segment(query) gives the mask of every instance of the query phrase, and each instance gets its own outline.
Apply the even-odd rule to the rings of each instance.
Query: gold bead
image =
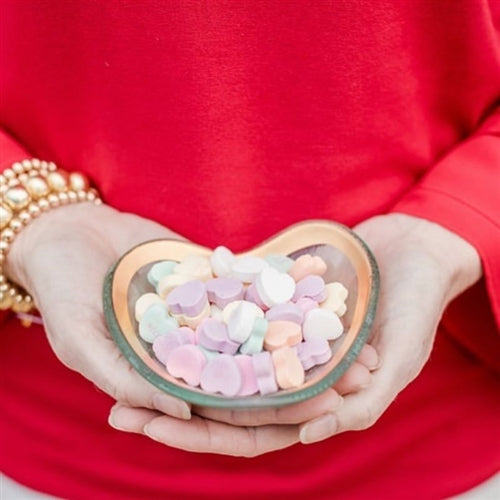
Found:
[[[8,185],[4,184],[2,185],[0,185],[0,193],[2,196],[5,195],[5,194],[9,188]]]
[[[12,304],[12,299],[7,293],[3,292],[0,291],[0,310],[5,310],[10,309],[10,308]]]
[[[5,185],[7,182],[6,178],[1,174],[0,175],[0,186]]]
[[[0,275],[0,285],[5,284],[7,280],[6,279],[5,275],[1,274]]]
[[[3,282],[5,283],[0,284],[0,293],[4,293],[7,294],[10,289],[10,284],[7,282]]]
[[[23,225],[22,221],[18,218],[13,218],[10,223],[9,227],[16,233],[17,233],[22,229]]]
[[[40,163],[40,168],[47,169],[48,167],[48,162],[44,160],[43,159]]]
[[[36,169],[39,168],[41,163],[39,159],[37,158],[33,158],[31,161],[31,166]]]
[[[16,174],[20,174],[23,173],[24,169],[23,164],[17,162],[13,164],[11,168]]]
[[[33,307],[32,302],[28,302],[25,300],[29,297],[24,297],[24,299],[21,303],[17,305],[13,304],[12,308],[15,312],[24,313],[28,313]]]
[[[95,193],[91,191],[87,192],[87,200],[90,201],[95,201],[96,197]]]
[[[26,181],[25,186],[28,192],[29,192],[33,199],[38,199],[47,195],[51,191],[46,181],[41,176],[37,175],[29,178],[30,179]]]
[[[68,194],[64,192],[62,192],[58,194],[58,199],[59,197],[60,204],[64,205],[68,204],[69,200]]]
[[[19,220],[25,225],[29,223],[31,219],[31,216],[28,210],[22,210],[18,215]]]
[[[0,229],[2,229],[8,225],[13,216],[13,213],[10,208],[2,204],[0,204]]]
[[[6,169],[3,171],[3,175],[7,180],[15,178],[16,175],[12,169]]]
[[[31,216],[31,217],[35,218],[36,217],[40,214],[40,209],[37,203],[31,203],[30,204],[28,207],[28,211]]]
[[[52,193],[48,195],[47,199],[50,205],[50,206],[54,208],[59,206],[60,204],[59,198],[57,194]]]
[[[16,296],[17,292],[17,288],[16,287],[11,285],[7,293],[12,299]]]
[[[66,173],[62,171],[53,171],[47,174],[47,181],[49,185],[52,190],[58,192],[65,191],[67,188],[67,179],[68,177]]]
[[[87,198],[87,193],[85,191],[81,190],[80,190],[78,191],[77,192],[77,196],[79,201],[85,201]]]
[[[28,174],[27,173],[23,173],[19,175],[18,178],[21,183],[24,183],[30,178]]]
[[[50,172],[56,171],[57,169],[57,167],[55,163],[53,162],[49,162],[47,167]]]
[[[0,240],[0,252],[6,254],[9,248],[9,243],[5,242],[7,241]]]
[[[18,178],[13,178],[15,179],[10,179],[7,184],[8,187],[15,187],[20,185],[20,182]]]
[[[31,200],[26,188],[19,186],[9,188],[5,194],[5,201],[9,207],[16,211],[21,209],[25,207],[29,204]]]
[[[98,206],[103,204],[102,200],[100,198],[96,198],[94,202],[94,204]]]
[[[15,234],[13,230],[9,228],[5,228],[0,234],[0,239],[9,243],[10,243],[14,240]]]
[[[31,169],[32,167],[32,161],[30,159],[26,159],[22,161],[22,165],[24,169],[25,170],[27,171]]]
[[[69,183],[72,190],[77,191],[84,190],[88,190],[89,186],[89,182],[87,178],[82,174],[78,172],[74,172],[69,175]]]
[[[43,199],[38,200],[38,205],[42,212],[43,211],[47,211],[50,207],[50,205],[47,199],[45,198],[41,198]]]
[[[73,191],[68,191],[68,198],[70,203],[74,203],[78,201],[78,197],[76,193]]]

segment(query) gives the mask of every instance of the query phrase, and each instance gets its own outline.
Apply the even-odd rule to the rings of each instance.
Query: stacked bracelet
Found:
[[[33,159],[15,163],[0,175],[0,309],[5,310],[11,308],[16,312],[29,312],[34,306],[32,297],[23,289],[9,281],[4,273],[4,267],[8,251],[17,233],[33,219],[52,208],[72,203],[90,201],[100,205],[101,201],[96,190],[90,188],[87,178],[81,173],[67,173],[57,168],[54,163]]]

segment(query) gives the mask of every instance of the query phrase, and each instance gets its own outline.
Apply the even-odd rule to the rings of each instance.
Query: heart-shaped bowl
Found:
[[[140,338],[134,312],[135,301],[144,293],[154,291],[146,278],[148,271],[156,262],[166,260],[182,261],[188,255],[209,256],[211,249],[188,242],[168,239],[145,242],[126,252],[110,270],[105,279],[103,293],[104,312],[108,327],[116,343],[125,357],[138,372],[156,387],[174,396],[197,405],[224,408],[255,408],[284,406],[313,397],[334,384],[345,372],[358,355],[367,338],[374,319],[378,299],[379,283],[379,273],[375,259],[367,246],[353,231],[342,225],[327,221],[315,220],[295,224],[239,256],[250,255],[261,257],[271,254],[287,255],[294,259],[303,254],[319,255],[327,264],[327,271],[324,276],[325,282],[341,281],[349,291],[346,314],[341,318],[344,328],[342,336],[331,342],[332,356],[328,362],[307,371],[304,384],[298,388],[279,391],[269,395],[258,395],[232,398],[217,394],[211,394],[190,386],[168,374],[163,364],[156,359],[151,345]]]

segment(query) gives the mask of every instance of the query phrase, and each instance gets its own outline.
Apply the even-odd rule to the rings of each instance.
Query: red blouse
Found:
[[[353,225],[376,214],[398,211],[434,220],[472,242],[481,254],[486,279],[451,304],[441,324],[431,361],[372,429],[348,433],[314,445],[293,447],[253,459],[194,454],[162,446],[144,437],[116,432],[105,423],[112,400],[56,360],[40,327],[22,329],[12,316],[4,321],[0,338],[0,431],[0,468],[8,475],[32,487],[66,498],[99,499],[190,498],[441,498],[472,487],[500,469],[500,439],[498,429],[500,377],[500,113],[500,3],[493,0],[419,1],[177,1],[96,1],[3,0],[0,4],[0,168],[31,155],[90,174],[108,204],[155,220],[207,247],[223,243],[237,251],[249,247],[296,221],[322,217]]]

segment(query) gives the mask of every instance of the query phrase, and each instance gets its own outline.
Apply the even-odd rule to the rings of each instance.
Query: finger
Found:
[[[287,406],[275,408],[255,409],[218,409],[202,407],[193,408],[193,413],[214,420],[240,426],[260,426],[272,424],[298,424],[313,419],[322,414],[334,411],[340,407],[342,403],[342,399],[337,392],[332,389],[328,389],[319,395],[311,399]]]
[[[157,417],[162,415],[162,413],[158,411],[144,408],[132,408],[117,402],[111,409],[108,421],[109,425],[114,428],[122,431],[142,434],[145,426],[152,420]]]
[[[368,344],[364,344],[356,360],[359,363],[367,367],[371,372],[379,368],[381,364],[381,360],[377,351],[372,345]]]
[[[351,365],[338,381],[334,384],[334,388],[339,394],[343,395],[355,392],[367,387],[372,383],[372,376],[368,368],[364,365],[356,361],[351,364]]]
[[[195,416],[188,422],[165,416],[161,416],[152,419],[144,428],[144,433],[151,438],[166,445],[192,452],[201,452],[243,457],[254,457],[272,451],[281,449],[292,445],[299,441],[299,431],[298,426],[290,425],[271,425],[256,427],[240,427]]]

